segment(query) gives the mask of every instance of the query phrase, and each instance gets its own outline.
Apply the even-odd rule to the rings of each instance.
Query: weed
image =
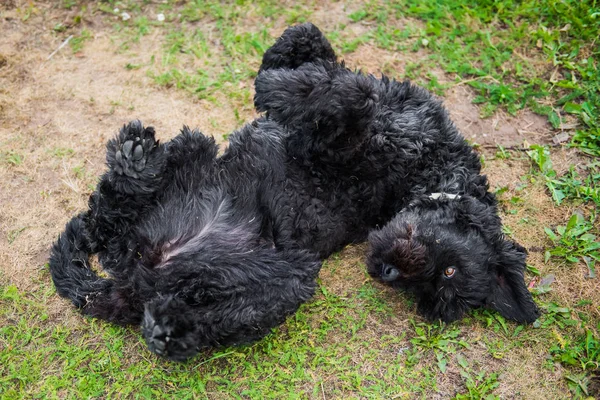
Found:
[[[587,173],[587,177],[583,178],[578,174],[575,166],[571,165],[568,172],[558,180],[553,182],[553,185],[561,190],[565,196],[570,199],[580,199],[585,202],[592,202],[596,204],[596,206],[600,206],[600,170],[598,169],[599,163],[597,162],[593,162],[584,167]]]
[[[543,229],[554,244],[554,248],[546,251],[545,258],[546,263],[552,256],[562,258],[571,263],[575,263],[581,261],[587,265],[589,272],[588,278],[595,278],[595,262],[600,260],[600,242],[595,234],[589,233],[597,230],[595,225],[596,215],[593,213],[588,221],[579,213],[574,213],[569,220],[566,226],[561,225],[556,227],[556,232],[549,228]]]
[[[53,28],[54,31],[58,33],[61,33],[66,31],[68,27],[61,23],[57,23]]]
[[[12,244],[23,231],[28,228],[27,226],[12,230],[7,233],[7,240],[9,244]]]
[[[531,150],[527,152],[532,161],[535,163],[544,179],[554,201],[559,205],[566,199],[579,199],[593,202],[597,205],[600,205],[600,173],[598,170],[598,163],[594,162],[587,165],[588,174],[586,178],[581,180],[573,165],[566,175],[559,177],[557,173],[553,168],[550,153],[548,146],[532,145]]]
[[[73,168],[73,172],[76,178],[79,179],[84,179],[86,176],[87,172],[85,166],[81,165],[74,167]]]
[[[600,340],[590,330],[586,330],[585,334],[574,341],[563,345],[555,346],[550,349],[551,353],[555,358],[556,360],[569,365],[577,366],[583,370],[594,370],[600,368]]]
[[[69,148],[55,147],[57,148],[52,149],[51,152],[52,155],[57,158],[64,158],[71,157],[75,152],[73,149]]]
[[[460,375],[463,377],[467,392],[462,394],[457,394],[454,398],[454,400],[479,400],[484,399],[486,400],[499,399],[499,397],[491,393],[495,389],[499,386],[498,375],[494,373],[487,375],[485,371],[482,371],[476,374],[470,368],[467,361],[461,354],[457,354],[457,361],[461,368]]]
[[[73,53],[77,53],[81,51],[83,47],[84,42],[90,39],[91,39],[92,35],[90,31],[86,29],[83,29],[80,33],[79,35],[75,35],[69,42],[70,45]]]
[[[549,292],[552,290],[551,285],[555,280],[555,275],[551,274],[544,276],[532,291],[533,295],[541,295]],[[536,270],[536,271],[539,276],[539,271]]]
[[[545,312],[542,317],[535,321],[533,325],[534,328],[547,328],[555,325],[562,329],[568,326],[576,326],[579,322],[573,318],[571,308],[558,305],[554,302],[551,302],[543,306]]]
[[[490,115],[495,110],[495,106],[504,105],[510,114],[515,115],[517,110],[524,107],[524,103],[519,101],[518,95],[515,89],[507,85],[496,83],[489,83],[474,81],[469,83],[469,85],[476,89],[479,93],[473,101],[475,104],[482,103],[489,103],[492,107],[487,109],[486,114]]]
[[[150,30],[150,23],[147,17],[145,16],[141,16],[143,17],[136,18],[133,23],[137,31],[137,35],[135,36],[135,40],[138,41],[141,37],[146,35],[149,34]]]
[[[11,150],[4,154],[2,158],[4,161],[10,165],[14,166],[18,166],[22,164],[24,159],[24,157],[20,154],[16,152]]]
[[[64,8],[69,9],[70,9],[77,4],[76,0],[63,0],[62,3]]]
[[[492,329],[496,332],[503,332],[507,337],[510,333],[509,330],[509,325],[506,320],[506,319],[496,312],[491,311],[487,309],[476,309],[473,313],[476,319],[484,323],[486,329]]]
[[[496,338],[483,338],[486,348],[488,352],[492,357],[496,359],[500,359],[504,358],[504,355],[510,346],[502,339]]]
[[[498,159],[503,160],[507,160],[511,158],[512,156],[510,152],[506,148],[501,145],[498,145],[498,150],[496,151],[495,158]]]
[[[446,371],[448,362],[447,355],[455,352],[457,345],[465,348],[469,347],[468,343],[460,339],[460,329],[447,329],[443,323],[439,324],[415,324],[413,321],[413,326],[415,330],[415,334],[410,340],[414,347],[413,357],[409,360],[410,364],[420,357],[423,351],[432,351],[435,355],[439,369],[443,373]]]
[[[569,387],[576,396],[589,395],[588,389],[589,377],[589,373],[600,369],[600,339],[590,330],[586,329],[584,334],[571,341],[566,339],[551,347],[550,352],[554,360],[559,362],[565,365],[573,367],[583,372],[578,374],[569,374],[565,376]]]
[[[526,266],[526,271],[531,274],[537,276],[541,275],[541,273],[539,269],[532,265],[528,264]]]

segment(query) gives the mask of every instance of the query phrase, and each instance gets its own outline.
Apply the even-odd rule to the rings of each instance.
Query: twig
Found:
[[[212,361],[219,358],[225,357],[227,356],[235,353],[235,351],[229,351],[229,352],[218,354],[194,366],[193,369],[196,369],[202,365]]]
[[[62,179],[62,182],[68,187],[76,193],[80,193],[77,183],[72,180],[69,176],[65,161],[63,159],[63,169],[65,173],[66,178]]]
[[[46,61],[50,60],[53,56],[69,42],[73,37],[73,35],[69,35],[66,40],[62,42],[62,44],[47,57]]]
[[[487,76],[478,77],[470,79],[462,80],[459,82],[458,82],[451,86],[454,87],[455,87],[470,83],[471,82],[476,81],[482,79],[489,79],[497,83],[500,83],[497,79],[490,75],[485,75]]]
[[[501,147],[505,150],[522,151],[529,151],[532,149],[530,148],[526,148],[519,146],[503,146]],[[480,145],[477,147],[480,147],[486,149],[499,149],[498,145]],[[552,147],[558,147],[562,145],[559,142],[558,144],[554,143],[548,143],[545,145]]]

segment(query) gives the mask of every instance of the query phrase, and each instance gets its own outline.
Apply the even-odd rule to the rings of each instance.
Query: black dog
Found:
[[[243,343],[261,338],[312,296],[321,259],[347,244],[365,240],[369,232],[391,220],[382,230],[372,232],[368,265],[372,275],[417,292],[421,310],[432,319],[456,320],[469,307],[488,306],[517,321],[533,321],[538,312],[523,282],[524,254],[521,247],[503,240],[493,194],[488,193],[486,177],[480,175],[479,159],[457,132],[440,103],[424,90],[406,83],[354,73],[338,63],[330,45],[315,26],[308,24],[288,29],[265,55],[256,83],[255,106],[267,114],[231,135],[228,149],[218,158],[215,141],[185,127],[180,135],[164,145],[155,141],[153,130],[133,121],[108,143],[107,160],[109,169],[90,198],[90,209],[71,220],[51,251],[50,270],[59,294],[72,300],[86,314],[121,324],[142,324],[144,336],[151,351],[171,359],[184,360],[203,347]],[[99,252],[99,261],[112,278],[102,279],[89,267],[88,256]],[[461,195],[457,198],[430,199],[432,192]]]

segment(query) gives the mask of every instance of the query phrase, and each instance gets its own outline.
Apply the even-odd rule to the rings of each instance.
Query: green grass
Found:
[[[551,257],[559,257],[564,259],[570,263],[575,263],[582,262],[586,264],[589,270],[588,278],[596,278],[595,265],[596,261],[600,262],[600,243],[596,234],[598,232],[596,220],[596,216],[594,213],[588,221],[580,213],[576,213],[571,216],[566,226],[560,225],[553,230],[549,228],[545,229],[546,234],[553,241],[554,247],[546,251],[545,258],[547,262]]]
[[[587,396],[591,395],[589,388],[590,376],[584,372],[591,372],[597,375],[600,368],[600,339],[596,333],[586,329],[584,333],[575,339],[571,340],[564,340],[553,346],[550,350],[554,360],[566,365],[573,367],[577,372],[571,373],[566,376],[571,391],[577,396]],[[597,329],[600,329],[600,325]]]
[[[347,14],[348,23],[367,23],[368,29],[357,36],[346,29],[346,24],[340,24],[327,35],[341,55],[353,52],[361,45],[368,44],[387,50],[407,53],[424,49],[425,55],[407,65],[407,77],[414,79],[440,94],[453,84],[440,85],[431,70],[440,68],[457,83],[470,85],[477,94],[474,102],[482,104],[482,116],[489,116],[499,107],[514,115],[520,109],[528,108],[547,117],[555,128],[568,125],[573,119],[579,123],[570,143],[590,155],[600,155],[600,139],[599,50],[593,39],[600,28],[600,7],[596,1],[524,1],[516,5],[510,0],[492,2],[427,0],[385,1],[370,1]],[[192,94],[216,102],[216,91],[228,97],[236,93],[240,82],[253,78],[261,55],[273,40],[266,30],[282,18],[289,24],[309,20],[312,12],[308,6],[284,8],[274,1],[263,0],[259,2],[238,1],[234,3],[191,1],[180,4],[170,0],[158,8],[167,15],[164,24],[148,20],[146,16],[118,22],[115,26],[122,34],[123,43],[135,42],[154,29],[166,33],[164,53],[147,71],[157,84],[184,89]],[[139,13],[144,7],[134,1],[110,3],[121,6],[120,10]],[[262,20],[243,31],[239,28],[246,20],[255,18]],[[211,31],[197,26],[198,21],[211,22]],[[113,13],[111,5],[102,7],[108,13]],[[205,62],[199,68],[189,68],[199,62]],[[206,42],[207,33],[212,37],[212,43]]]
[[[487,399],[485,400],[499,399],[499,397],[493,394],[494,389],[501,385],[498,381],[498,374],[494,373],[488,375],[483,371],[475,373],[469,365],[466,359],[459,354],[457,357],[458,363],[460,365],[461,369],[460,373],[464,380],[467,391],[464,393],[458,394],[453,398],[456,400],[472,400]]]
[[[537,168],[534,172],[534,176],[541,176],[545,183],[553,200],[559,205],[566,200],[579,203],[589,203],[593,204],[588,213],[588,218],[584,216],[583,211],[576,212],[569,219],[566,225],[559,225],[554,228],[546,227],[545,231],[553,245],[544,253],[546,262],[552,257],[562,258],[570,264],[581,262],[587,266],[589,278],[596,278],[595,265],[600,259],[600,241],[598,237],[600,230],[596,221],[597,210],[600,205],[600,175],[597,161],[590,162],[585,168],[586,177],[582,179],[577,171],[577,166],[571,165],[568,172],[561,176],[553,169],[550,151],[547,146],[534,145],[528,154]]]
[[[0,321],[4,322],[0,331],[0,342],[3,350],[0,354],[0,392],[3,398],[61,397],[66,394],[74,398],[126,396],[134,394],[143,398],[158,396],[210,397],[211,392],[262,399],[266,392],[272,398],[305,397],[320,395],[325,378],[328,393],[333,395],[347,393],[370,397],[397,393],[398,385],[405,385],[407,392],[424,391],[421,380],[428,377],[429,372],[403,371],[404,353],[390,353],[388,349],[401,348],[407,344],[403,334],[371,337],[366,330],[366,317],[389,318],[389,310],[380,311],[381,304],[364,293],[376,295],[369,282],[357,290],[362,295],[342,298],[321,287],[321,294],[290,318],[284,328],[277,329],[265,339],[251,346],[213,350],[186,364],[171,363],[157,359],[145,351],[145,346],[136,329],[124,329],[86,318],[76,327],[56,325],[49,318],[44,304],[56,295],[51,287],[31,293],[19,292],[15,286],[5,285],[0,290]],[[361,369],[363,362],[375,366],[369,374],[362,374]],[[343,339],[335,343],[328,342],[332,335]],[[356,348],[363,349],[357,361]],[[49,279],[45,270],[40,279]]]
[[[350,14],[351,20],[369,20],[378,22],[372,34],[377,44],[395,50],[427,48],[431,51],[427,57],[429,65],[437,64],[447,72],[454,74],[459,81],[465,81],[479,93],[476,102],[488,104],[483,113],[489,115],[496,107],[502,107],[511,113],[527,106],[548,116],[555,128],[561,124],[560,111],[580,114],[582,121],[597,135],[598,114],[593,112],[599,106],[597,93],[598,85],[598,49],[592,42],[600,28],[600,6],[595,2],[533,0],[516,3],[510,0],[498,1],[458,1],[444,2],[435,0],[409,1],[399,2],[371,1],[360,11]],[[412,45],[405,40],[410,29],[398,30],[396,24],[386,23],[402,17],[417,18],[424,26],[413,30]],[[554,99],[549,107],[540,99]]]
[[[437,365],[442,373],[446,373],[448,360],[446,355],[456,353],[456,348],[461,346],[465,348],[469,347],[468,343],[463,340],[459,339],[460,333],[460,329],[445,329],[445,325],[425,324],[414,324],[415,333],[412,339],[410,340],[414,347],[410,362],[414,362],[429,351],[433,352],[437,361]]]
[[[596,207],[600,206],[600,174],[598,161],[593,161],[582,167],[581,166],[571,165],[567,173],[561,176],[554,170],[550,154],[550,150],[547,146],[533,145],[527,153],[538,169],[533,173],[542,176],[553,199],[559,206],[565,198],[573,201],[578,200],[595,203]],[[578,168],[586,175],[583,179],[578,171]]]
[[[22,164],[24,160],[24,156],[15,151],[9,151],[4,153],[0,153],[0,162],[3,162],[11,166],[18,166]]]
[[[69,43],[72,49],[73,53],[76,53],[82,50],[86,41],[90,40],[92,35],[90,31],[86,29],[82,29],[80,33],[76,35],[72,36],[74,37],[69,41]]]

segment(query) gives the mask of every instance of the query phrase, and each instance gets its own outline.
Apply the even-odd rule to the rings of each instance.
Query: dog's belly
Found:
[[[206,255],[213,253],[217,248],[234,254],[252,248],[248,246],[259,241],[260,224],[262,220],[259,215],[245,214],[241,215],[234,209],[230,198],[224,196],[219,199],[208,204],[193,201],[184,203],[176,202],[176,206],[168,205],[159,213],[150,218],[141,231],[146,238],[141,242],[150,244],[139,251],[147,261],[143,264],[155,269],[162,269],[178,264],[178,259],[185,263],[207,262]]]
[[[248,232],[240,227],[222,225],[218,226],[205,227],[193,235],[186,237],[176,237],[164,242],[159,246],[158,251],[160,258],[154,266],[154,268],[165,268],[177,262],[178,257],[184,257],[189,258],[203,251],[207,251],[212,247],[222,245],[226,245],[220,240],[216,240],[215,236],[222,236],[225,234],[230,237],[227,241],[232,247],[232,251],[234,251],[233,247],[236,241],[241,243],[248,240]]]

